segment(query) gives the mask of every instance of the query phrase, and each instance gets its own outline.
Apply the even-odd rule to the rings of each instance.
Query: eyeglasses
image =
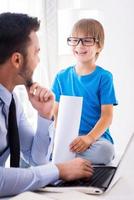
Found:
[[[92,46],[96,43],[94,42],[99,42],[96,38],[90,37],[81,38],[73,37],[68,37],[67,40],[67,44],[70,46],[77,46],[80,42],[81,41],[83,46]]]

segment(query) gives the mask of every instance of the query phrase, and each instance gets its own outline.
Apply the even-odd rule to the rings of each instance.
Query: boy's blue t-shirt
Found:
[[[96,69],[91,73],[90,74],[81,76],[77,75],[76,71],[75,70],[75,66],[72,66],[60,71],[57,75],[55,79],[52,87],[52,91],[54,92],[56,100],[58,103],[60,100],[60,95],[75,96],[82,96],[83,98],[83,102],[81,120],[80,124],[79,135],[84,135],[90,132],[95,125],[99,119],[101,115],[101,105],[105,105],[110,104],[117,105],[117,102],[113,83],[113,79],[112,74],[108,71],[96,65]],[[107,129],[103,135],[100,137],[103,137],[107,139],[113,143],[113,140],[110,134],[109,129]]]

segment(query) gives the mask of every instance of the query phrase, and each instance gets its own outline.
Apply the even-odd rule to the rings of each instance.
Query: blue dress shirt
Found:
[[[49,132],[49,127],[52,127],[51,121],[38,116],[38,122],[36,134],[28,122],[25,115],[22,107],[17,97],[13,91],[13,94],[16,105],[17,121],[19,132],[21,153],[26,162],[33,166],[29,168],[5,168],[4,166],[7,159],[9,155],[8,138],[7,134],[9,106],[11,101],[11,94],[4,86],[0,84],[0,197],[5,196],[13,195],[28,190],[34,190],[47,184],[57,180],[59,177],[59,172],[57,168],[54,164],[48,162],[47,156],[50,141]]]

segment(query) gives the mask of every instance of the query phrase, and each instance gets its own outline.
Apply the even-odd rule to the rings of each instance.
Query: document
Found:
[[[66,96],[62,95],[60,98],[59,108],[57,120],[55,136],[54,143],[54,148],[52,158],[52,162],[55,163],[63,162],[74,158],[75,157],[75,153],[71,152],[69,148],[70,143],[78,136],[80,123],[82,108],[83,97],[70,96]]]

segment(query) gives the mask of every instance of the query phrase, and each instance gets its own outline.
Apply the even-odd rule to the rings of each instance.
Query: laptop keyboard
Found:
[[[62,181],[55,185],[53,186],[56,187],[67,187],[80,186],[85,187],[90,186],[102,188],[107,188],[111,181],[115,173],[116,169],[116,167],[109,166],[105,167],[107,166],[103,167],[94,167],[94,173],[92,177],[90,179],[86,180],[80,179],[82,180],[70,181]]]
[[[116,169],[115,167],[97,167],[94,169],[94,173],[92,177],[89,182],[89,186],[101,187],[104,188],[102,187],[106,188],[105,187],[107,188],[111,181],[115,173]]]

